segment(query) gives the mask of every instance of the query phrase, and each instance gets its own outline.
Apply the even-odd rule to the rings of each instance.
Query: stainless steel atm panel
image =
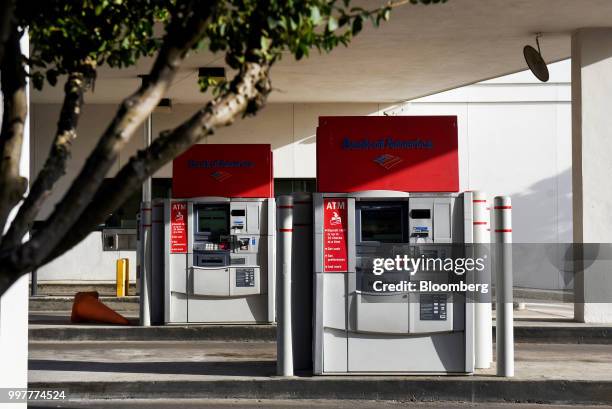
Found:
[[[387,250],[391,253],[411,253],[412,257],[418,257],[422,254],[433,257],[457,256],[461,248],[457,243],[464,243],[464,208],[470,210],[471,206],[464,206],[462,195],[438,194],[411,194],[400,192],[379,191],[347,194],[317,194],[313,195],[314,221],[314,347],[313,369],[315,374],[366,373],[473,373],[473,305],[452,293],[374,292],[371,287],[373,279],[394,282],[400,279],[392,273],[375,276],[366,271],[371,262],[370,258]],[[348,272],[323,273],[324,197],[346,197],[348,207],[347,232]],[[449,280],[449,274],[427,271],[427,280],[443,283]],[[417,281],[423,279],[425,272],[417,272],[408,279]]]
[[[163,242],[165,243],[163,272],[164,282],[164,322],[169,324],[176,323],[267,323],[275,321],[274,287],[275,267],[275,201],[271,198],[262,199],[206,197],[186,200],[188,212],[187,252],[183,254],[174,254],[169,251],[170,223],[170,203],[176,200],[167,200],[163,202],[165,224]]]

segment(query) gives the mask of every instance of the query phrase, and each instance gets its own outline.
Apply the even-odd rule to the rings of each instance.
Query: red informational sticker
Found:
[[[324,249],[323,256],[324,272],[346,272],[348,268],[347,235],[347,199],[324,199],[324,230],[323,245]]]
[[[188,215],[187,204],[186,202],[171,202],[171,214],[170,237],[170,253],[187,253],[187,228],[188,224],[187,219]]]

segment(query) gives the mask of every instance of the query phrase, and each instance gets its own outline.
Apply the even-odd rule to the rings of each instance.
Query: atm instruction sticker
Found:
[[[324,199],[324,209],[323,266],[323,272],[346,272],[348,268],[347,233],[347,218],[348,212],[346,199]]]
[[[170,237],[170,253],[187,253],[187,219],[188,215],[187,204],[186,202],[171,202],[171,214]]]

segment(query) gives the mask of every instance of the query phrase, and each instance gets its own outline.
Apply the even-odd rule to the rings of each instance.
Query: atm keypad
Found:
[[[255,270],[252,268],[236,268],[236,281],[235,286],[244,288],[245,287],[255,287]]]
[[[447,294],[420,294],[420,321],[443,321],[447,320]]]

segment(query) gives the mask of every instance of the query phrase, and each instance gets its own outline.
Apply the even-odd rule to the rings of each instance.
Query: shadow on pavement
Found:
[[[239,376],[270,376],[276,373],[276,361],[220,361],[182,362],[178,361],[170,362],[113,362],[38,360],[34,359],[29,361],[29,370],[58,371],[85,372],[130,373],[153,374],[200,375]]]

